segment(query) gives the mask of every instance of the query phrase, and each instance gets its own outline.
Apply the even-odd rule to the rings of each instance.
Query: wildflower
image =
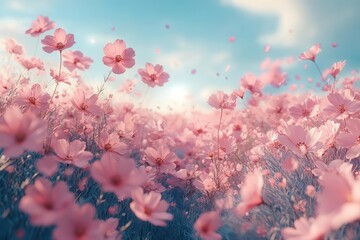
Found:
[[[59,28],[55,30],[54,35],[54,36],[47,35],[41,42],[45,45],[43,48],[44,51],[48,53],[52,53],[54,51],[62,51],[65,49],[72,47],[75,43],[73,34],[66,34],[66,33],[63,29]]]
[[[114,43],[110,43],[106,44],[104,48],[104,52],[105,56],[103,58],[103,63],[107,66],[112,67],[112,72],[116,74],[121,74],[125,72],[126,68],[130,68],[134,66],[136,61],[132,58],[134,58],[135,54],[134,50],[131,48],[126,48],[126,44],[125,41],[117,39]]]
[[[145,68],[146,69],[139,69],[138,72],[141,76],[144,83],[151,87],[159,86],[163,86],[164,83],[168,81],[169,77],[169,74],[163,71],[163,66],[162,66],[158,64],[154,65],[150,63],[146,63]]]

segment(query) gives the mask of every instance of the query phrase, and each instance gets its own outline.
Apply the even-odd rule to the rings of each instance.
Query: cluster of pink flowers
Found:
[[[267,85],[282,87],[288,75],[280,69],[281,61],[267,62],[262,66],[268,71],[258,76],[249,72],[240,78],[239,88],[228,94],[220,90],[208,97],[208,104],[215,109],[210,114],[195,110],[189,118],[179,114],[159,114],[128,102],[114,103],[111,96],[100,96],[111,74],[125,74],[126,70],[135,67],[135,51],[119,39],[105,45],[102,63],[112,69],[97,93],[82,80],[81,72],[89,69],[94,60],[79,51],[65,50],[75,46],[75,36],[58,27],[52,34],[42,38],[43,50],[48,53],[57,52],[61,55],[59,69],[49,69],[44,59],[24,56],[24,48],[12,39],[6,41],[5,48],[24,71],[37,70],[52,76],[57,87],[51,92],[34,78],[14,77],[5,80],[0,76],[0,147],[9,164],[1,169],[10,173],[20,170],[10,165],[18,161],[27,161],[24,156],[35,151],[40,157],[33,163],[37,174],[32,174],[19,201],[19,209],[28,216],[32,226],[54,227],[53,239],[119,239],[128,226],[120,226],[120,218],[99,216],[96,212],[107,194],[115,197],[117,206],[126,206],[139,221],[165,228],[170,221],[177,221],[173,210],[177,203],[167,201],[166,194],[176,187],[185,192],[184,205],[192,198],[192,205],[206,203],[198,215],[190,217],[188,212],[182,214],[188,221],[192,220],[193,234],[205,240],[222,239],[222,229],[227,228],[240,235],[249,232],[274,239],[322,239],[348,224],[360,221],[360,182],[358,164],[360,153],[360,92],[356,87],[356,80],[351,84],[338,78],[345,65],[345,61],[335,63],[329,72],[334,81],[333,88],[323,88],[328,92],[323,96],[311,94],[291,95],[285,93],[274,96],[268,95],[264,90]],[[145,68],[137,68],[142,82],[152,88],[163,85],[169,81],[169,75],[160,64],[146,63]],[[26,33],[36,37],[55,28],[55,24],[47,17],[39,16]],[[299,56],[299,60],[309,60],[315,64],[321,49],[318,43]],[[101,192],[92,203],[81,197],[89,187],[90,180]],[[125,80],[120,94],[130,94],[135,86],[136,80]],[[59,83],[70,84],[66,90],[58,90]],[[237,101],[244,101],[244,109],[237,108]],[[277,205],[282,212],[278,216],[274,209]],[[77,179],[78,172],[84,173],[85,178]],[[344,86],[336,88],[335,79]],[[116,208],[109,208],[108,213],[116,212]],[[325,81],[321,72],[320,84]],[[75,181],[77,186],[70,185]]]

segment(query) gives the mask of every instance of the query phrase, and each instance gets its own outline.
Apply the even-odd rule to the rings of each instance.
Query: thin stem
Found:
[[[319,67],[316,62],[317,61],[313,61],[320,75],[322,80],[324,81],[325,80],[321,71]]]
[[[335,91],[336,81],[336,77],[334,77],[334,79],[332,87],[332,93],[336,92]]]
[[[105,79],[104,77],[104,81],[98,91],[97,97],[98,96],[104,91],[104,87],[110,76],[112,72],[111,70]]]
[[[62,62],[62,52],[61,50],[59,51],[60,55],[60,63],[58,77],[60,81],[61,78]],[[51,103],[58,87],[59,83],[57,80],[56,84],[57,83],[51,98],[50,100],[50,104]]]
[[[217,152],[217,161],[215,161],[215,180],[218,188],[220,188],[219,172],[218,165],[218,161],[220,161],[220,132],[222,120],[223,112],[223,108],[221,108],[220,115],[219,123],[218,127],[217,136],[217,143],[218,147]]]
[[[220,131],[222,119],[223,113],[223,108],[221,108],[220,117],[218,128],[217,135],[218,151],[218,161],[220,158]]]

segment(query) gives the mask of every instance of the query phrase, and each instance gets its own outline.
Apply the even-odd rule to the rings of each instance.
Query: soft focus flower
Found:
[[[117,39],[114,43],[110,43],[106,44],[104,48],[104,52],[105,56],[103,58],[103,63],[107,66],[112,67],[112,72],[116,74],[121,74],[125,72],[126,68],[130,68],[134,66],[135,62],[134,58],[135,54],[134,50],[131,48],[126,48],[126,44],[125,41]]]
[[[23,57],[24,56],[20,56],[16,58],[19,62],[25,69],[30,70],[36,68],[40,71],[44,71],[45,69],[43,61],[41,61],[41,59],[33,57],[29,58]]]
[[[41,86],[39,84],[35,84],[31,86],[31,88],[28,86],[23,86],[14,101],[19,105],[26,108],[26,109],[30,109],[35,112],[43,112],[47,110],[49,106],[50,95],[46,92],[42,92]]]
[[[125,155],[129,152],[129,148],[128,145],[123,142],[120,142],[118,134],[115,132],[109,134],[105,131],[100,133],[100,136],[98,141],[97,141],[99,148],[103,150],[104,151],[103,156],[110,157],[117,157],[114,155]]]
[[[222,226],[222,221],[218,211],[211,211],[210,212],[206,212],[202,213],[196,221],[194,225],[194,228],[202,240],[218,240],[222,239],[221,235],[215,232]]]
[[[294,228],[288,227],[282,229],[281,232],[282,235],[285,240],[318,240],[323,239],[324,236],[329,229],[325,219],[324,218],[312,219],[314,218],[307,219],[303,217],[296,220],[295,220],[294,224]]]
[[[145,153],[147,157],[146,162],[155,167],[159,169],[160,172],[166,173],[173,172],[176,166],[175,161],[177,159],[175,154],[172,152],[166,147],[162,145],[157,149],[157,150],[151,147],[147,147],[145,150]]]
[[[119,240],[119,233],[116,229],[119,223],[119,219],[114,218],[110,218],[108,219],[100,222],[99,228],[102,234],[102,236],[101,240]]]
[[[346,64],[346,61],[341,61],[334,63],[332,66],[331,71],[330,69],[330,73],[335,79],[337,76],[342,70]]]
[[[296,125],[289,125],[285,130],[285,134],[281,135],[279,135],[278,139],[283,145],[287,147],[295,154],[302,157],[309,152],[315,151],[317,149],[317,145],[318,141],[321,136],[321,132],[316,128],[313,128],[309,130],[307,130],[300,126]]]
[[[144,193],[142,188],[138,188],[133,190],[131,196],[133,200],[130,204],[131,209],[137,217],[143,221],[147,221],[156,226],[167,226],[165,221],[169,221],[173,219],[173,215],[166,212],[168,208],[169,204],[165,201],[161,199],[161,194],[152,191],[146,194]]]
[[[50,20],[48,17],[44,17],[40,15],[41,16],[38,16],[36,20],[32,23],[32,27],[25,32],[26,34],[30,34],[31,36],[36,37],[45,32],[54,28],[55,28],[55,23],[51,21]]]
[[[63,29],[59,28],[55,30],[54,35],[54,36],[47,35],[41,42],[45,45],[43,48],[44,51],[48,53],[52,53],[54,51],[62,51],[65,49],[72,47],[75,43],[73,34],[66,34],[66,33]]]
[[[262,82],[259,80],[257,78],[254,74],[250,73],[246,73],[244,77],[242,77],[240,83],[243,88],[248,90],[253,94],[260,96],[262,95],[262,88],[264,87]]]
[[[81,168],[85,168],[89,165],[88,161],[92,159],[93,155],[90,151],[85,151],[86,146],[85,142],[83,142],[79,140],[75,140],[69,143],[66,139],[56,139],[52,141],[51,145],[55,152],[58,158],[57,159],[59,162],[67,164],[71,164]]]
[[[85,94],[84,90],[77,88],[71,101],[74,107],[81,112],[87,114],[95,115],[100,115],[102,111],[100,107],[96,104],[98,97],[96,94],[92,94],[92,95],[87,97]]]
[[[44,120],[40,119],[33,113],[30,110],[23,114],[18,107],[13,106],[7,108],[3,116],[0,120],[0,147],[4,148],[4,155],[11,157],[15,157],[21,154],[26,150],[35,151],[40,151],[43,146],[43,142],[46,136],[47,130],[47,124]]]
[[[69,80],[70,74],[66,72],[61,72],[59,76],[59,71],[55,69],[51,68],[50,70],[50,74],[53,79],[54,79],[56,83],[60,83],[61,82],[65,83],[69,85],[71,85],[71,82]]]
[[[102,234],[100,226],[100,222],[94,219],[96,211],[94,207],[90,204],[85,204],[80,207],[74,204],[71,208],[64,212],[63,216],[57,223],[57,227],[53,233],[53,238],[56,240],[98,240],[102,239]]]
[[[64,61],[63,63],[64,67],[68,69],[71,72],[75,70],[76,69],[83,70],[88,69],[93,61],[91,58],[84,56],[82,52],[78,51],[65,51],[63,54]]]
[[[93,163],[91,169],[91,175],[95,181],[99,183],[103,191],[108,192],[112,192],[116,194],[120,200],[122,199],[130,197],[131,191],[142,184],[144,180],[144,178],[135,167],[135,164],[133,160],[129,158],[117,157],[113,156],[111,157],[107,156],[103,156],[100,160]]]
[[[360,111],[360,101],[355,100],[353,95],[348,91],[348,92],[343,94],[337,93],[329,93],[327,97],[327,98],[331,105],[328,105],[324,110],[327,114],[330,119],[341,119],[339,120],[345,119],[349,117],[349,115],[355,114],[355,113]]]
[[[315,44],[317,45],[313,45],[307,52],[302,53],[299,57],[300,60],[308,60],[315,61],[317,54],[321,52],[320,44]]]
[[[243,216],[247,213],[253,208],[263,203],[262,194],[262,190],[264,182],[262,173],[258,170],[256,170],[256,171],[248,173],[246,176],[244,184],[241,188],[240,192],[241,194],[241,201],[238,205],[236,209],[237,213],[241,216]]]
[[[346,155],[346,158],[350,159],[354,159],[360,155],[360,119],[349,119],[347,122],[347,127],[349,131],[350,132],[342,132],[336,137],[336,141],[340,146],[348,148]]]
[[[233,94],[230,95],[230,96],[222,91],[219,91],[209,97],[208,102],[209,105],[217,109],[221,109],[234,110],[234,109],[236,106],[236,96]]]
[[[15,43],[17,42],[13,39],[6,39],[5,42],[5,48],[7,52],[11,54],[20,55],[24,54],[24,51],[23,46],[19,45],[21,44]]]
[[[33,185],[28,186],[25,191],[25,196],[20,199],[19,208],[24,212],[30,216],[30,220],[33,225],[49,226],[55,224],[62,214],[65,209],[69,206],[74,203],[74,199],[73,194],[69,192],[68,187],[65,182],[58,182],[52,186],[51,182],[44,178],[40,178],[35,181]]]
[[[163,71],[163,66],[158,64],[154,65],[150,63],[146,63],[145,68],[146,69],[139,69],[138,72],[140,75],[144,83],[151,87],[159,86],[163,86],[164,83],[168,81],[169,77],[169,74]]]

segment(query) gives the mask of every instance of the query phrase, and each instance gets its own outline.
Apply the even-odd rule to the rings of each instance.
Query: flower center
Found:
[[[157,78],[156,74],[151,74],[150,77],[152,81],[158,80],[157,79]]]
[[[56,48],[60,50],[64,48],[64,44],[60,42],[58,42],[56,46]]]
[[[86,228],[83,226],[77,226],[75,229],[75,233],[74,231],[75,236],[81,238],[79,237],[83,237],[86,233]]]
[[[342,114],[342,112],[343,114],[346,110],[343,104],[342,104],[338,106],[338,112]]]
[[[22,143],[26,138],[26,134],[25,134],[22,132],[18,132],[15,137],[15,141],[18,143]]]
[[[309,116],[310,112],[306,109],[303,109],[302,114],[302,115],[306,117]]]
[[[360,143],[360,135],[359,135],[356,141],[359,145]]]
[[[80,62],[81,61],[77,58],[74,58],[73,63],[76,64]]]
[[[43,204],[44,208],[48,210],[52,210],[54,207],[52,202],[48,201]]]
[[[114,175],[116,176],[111,177],[111,180],[110,178],[111,183],[115,186],[117,186],[121,185],[122,181],[122,178],[118,175]]]
[[[295,145],[300,149],[301,152],[305,154],[307,152],[307,148],[308,148],[306,144],[304,142],[300,142]]]
[[[113,146],[109,143],[108,143],[104,145],[104,149],[107,151],[111,149],[112,147]]]
[[[205,225],[201,228],[201,232],[206,234],[207,233],[209,232],[209,227],[207,223],[206,225]]]
[[[150,216],[152,214],[152,210],[150,208],[146,207],[144,207],[144,213],[148,216]]]
[[[29,99],[28,99],[30,103],[35,105],[36,102],[36,98],[34,97],[29,97]]]
[[[159,158],[155,158],[157,159],[155,160],[157,164],[158,166],[159,164],[159,166],[163,164],[164,160],[162,158],[158,157]]]
[[[89,106],[84,103],[83,102],[80,106],[80,109],[84,111],[86,111],[88,107]]]
[[[116,63],[117,62],[121,62],[123,59],[121,55],[116,55],[115,58]]]

